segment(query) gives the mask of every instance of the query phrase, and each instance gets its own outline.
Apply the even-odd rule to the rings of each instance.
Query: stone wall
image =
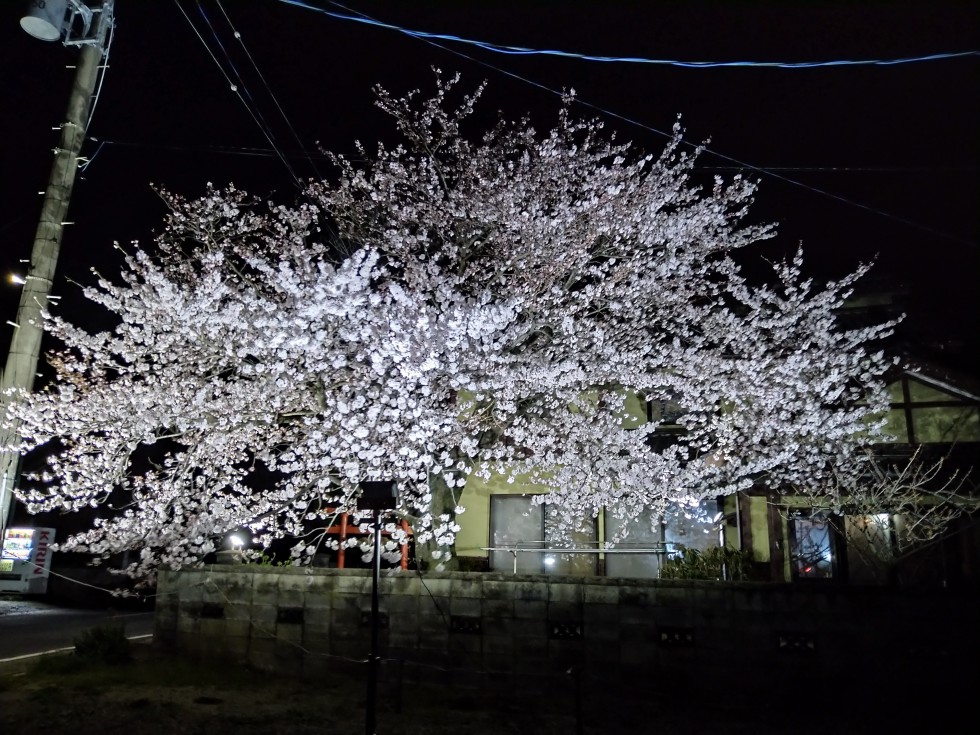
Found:
[[[735,676],[739,685],[801,682],[808,689],[828,676],[889,684],[913,671],[950,672],[963,665],[974,671],[980,607],[976,596],[916,595],[878,589],[839,589],[766,584],[553,577],[461,572],[420,576],[404,572],[381,578],[381,609],[384,615],[381,656],[436,668],[479,672],[560,674],[574,668],[615,678],[678,681]],[[187,654],[245,664],[264,670],[311,675],[345,661],[364,661],[370,646],[371,576],[367,570],[301,569],[242,565],[213,567],[161,574],[154,636]]]

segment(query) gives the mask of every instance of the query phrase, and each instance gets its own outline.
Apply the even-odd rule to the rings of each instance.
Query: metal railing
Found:
[[[552,554],[556,555],[569,554],[644,554],[648,555],[655,554],[659,556],[662,563],[664,557],[671,553],[670,544],[660,543],[651,546],[599,548],[585,547],[551,547],[531,546],[527,544],[546,542],[525,542],[510,546],[479,547],[484,551],[493,552],[507,552],[513,555],[513,573],[518,574],[518,554],[525,553]]]

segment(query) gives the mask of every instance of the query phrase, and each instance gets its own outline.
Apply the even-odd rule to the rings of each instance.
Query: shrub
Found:
[[[93,661],[114,665],[128,662],[131,658],[130,642],[125,635],[125,627],[121,624],[109,624],[87,630],[74,640],[75,654],[78,658]]]
[[[713,547],[700,551],[696,549],[679,546],[679,552],[666,561],[661,567],[660,578],[666,579],[719,580],[725,579],[739,581],[748,579],[751,557],[748,551],[724,547]]]

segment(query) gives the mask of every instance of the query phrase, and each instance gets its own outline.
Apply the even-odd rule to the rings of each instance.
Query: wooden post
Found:
[[[347,527],[348,515],[346,512],[342,512],[340,518],[341,521],[340,526],[337,569],[341,569],[345,568],[345,543],[347,535]]]
[[[401,552],[400,569],[405,572],[408,568],[408,537],[411,532],[410,527],[407,521],[403,519],[400,524],[401,527],[406,535],[406,541],[402,546]]]

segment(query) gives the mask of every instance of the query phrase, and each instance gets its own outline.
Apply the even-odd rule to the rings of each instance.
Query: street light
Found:
[[[365,723],[365,735],[376,735],[376,709],[377,687],[380,659],[378,655],[379,623],[379,596],[381,549],[381,522],[384,511],[393,510],[397,504],[397,492],[394,481],[364,481],[359,484],[361,492],[356,504],[357,510],[370,510],[374,512],[374,552],[372,584],[371,635],[371,651],[369,661]]]

